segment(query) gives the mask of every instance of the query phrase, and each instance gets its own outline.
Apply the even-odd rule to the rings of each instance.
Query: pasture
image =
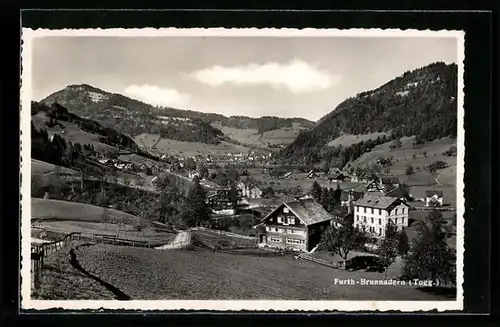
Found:
[[[298,124],[294,123],[292,127],[285,127],[265,132],[260,134],[257,129],[240,129],[226,126],[222,126],[219,124],[211,124],[216,128],[222,131],[226,136],[243,144],[261,147],[265,147],[266,143],[271,145],[282,144],[288,144],[295,140],[295,139],[300,132],[305,129]]]
[[[44,123],[48,121],[48,117],[46,117],[44,112],[40,112],[32,116],[32,121],[35,127],[39,129],[46,129],[48,133],[49,137],[54,134],[60,134],[67,142],[71,141],[72,143],[89,144],[93,145],[96,151],[101,152],[105,152],[109,151],[114,152],[118,152],[118,148],[99,142],[99,135],[86,132],[81,129],[75,124],[64,121],[57,121],[62,126],[56,125],[52,127],[47,127]]]
[[[153,153],[175,155],[183,157],[192,157],[198,155],[218,154],[237,153],[247,153],[252,150],[248,147],[229,143],[224,141],[218,144],[209,144],[197,142],[187,142],[161,138],[159,141],[160,136],[156,134],[150,134],[144,133],[134,137],[134,141],[138,144],[148,149]],[[151,147],[156,144],[154,149]]]
[[[31,198],[31,218],[44,221],[53,220],[69,220],[93,222],[103,222],[102,219],[107,215],[112,219],[119,219],[128,222],[132,224],[136,222],[138,218],[127,213],[111,209],[106,209],[101,207],[80,203],[48,199],[47,199]]]
[[[373,132],[375,133],[361,134],[356,135],[350,134],[345,134],[340,136],[334,140],[328,143],[327,146],[331,146],[331,147],[335,146],[340,146],[347,147],[354,144],[361,142],[365,142],[371,139],[371,140],[375,140],[379,137],[383,137],[384,135],[387,137],[391,134],[387,132]]]
[[[133,299],[146,300],[172,299],[221,300],[234,300],[238,299],[259,300],[281,299],[294,300],[445,300],[446,298],[426,293],[408,286],[382,286],[340,285],[335,283],[335,278],[344,279],[355,278],[377,279],[381,274],[361,272],[349,272],[326,267],[290,256],[276,257],[265,257],[219,253],[200,250],[177,250],[169,251],[98,244],[80,248],[77,257],[82,267],[90,273],[112,284]]]

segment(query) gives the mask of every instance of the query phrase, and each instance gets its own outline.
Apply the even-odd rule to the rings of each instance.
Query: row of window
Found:
[[[402,224],[406,223],[405,222],[405,218],[403,217],[402,217],[400,218],[388,219],[392,222],[396,224],[398,224],[398,220]],[[358,222],[363,221],[365,224],[367,221],[367,217],[363,216],[356,216],[356,221]],[[371,224],[374,224],[375,222],[374,218],[372,216],[371,218]],[[378,224],[381,225],[382,225],[382,219],[379,218],[378,220]]]
[[[281,228],[266,226],[266,231],[280,233],[285,233],[301,235],[305,235],[305,231],[301,230],[286,228]]]
[[[365,232],[367,231],[374,234],[377,233],[380,237],[382,234],[383,228],[377,228],[373,226],[369,226],[368,229],[364,226],[356,225],[356,228],[359,230],[361,226],[362,231]],[[398,229],[398,226],[395,226],[395,230],[397,233]],[[404,227],[400,228],[403,229],[404,229]]]
[[[371,214],[374,214],[378,209],[378,215],[380,215],[382,214],[382,210],[380,209],[368,208],[364,207],[356,207],[355,213],[356,212],[369,213],[368,210],[369,209]],[[400,214],[405,214],[406,212],[406,208],[401,208]],[[394,215],[398,215],[398,210],[400,209],[395,209]]]
[[[291,244],[305,244],[305,240],[299,239],[293,239],[287,238],[286,241],[286,243]],[[276,243],[280,243],[282,242],[282,238],[272,237],[270,238],[270,242]]]
[[[284,217],[278,216],[277,221],[279,222],[277,223],[282,223],[292,225],[296,224],[295,223],[295,218],[293,217]]]

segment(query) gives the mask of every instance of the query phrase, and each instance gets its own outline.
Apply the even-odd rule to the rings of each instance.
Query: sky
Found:
[[[88,84],[113,93],[119,93],[155,105],[206,112],[220,113],[227,116],[236,115],[255,117],[265,116],[300,117],[315,121],[331,111],[342,101],[361,92],[374,89],[405,72],[439,61],[447,63],[457,62],[457,46],[455,38],[395,37],[286,37],[142,37],[51,36],[34,38],[32,49],[32,100],[39,100],[72,84]]]

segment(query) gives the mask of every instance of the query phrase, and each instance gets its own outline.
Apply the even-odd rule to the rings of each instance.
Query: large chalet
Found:
[[[260,225],[265,227],[265,233],[259,236],[259,243],[266,246],[278,248],[289,248],[304,251],[308,251],[318,244],[322,233],[331,223],[332,217],[322,206],[313,199],[301,199],[283,203],[265,217]]]

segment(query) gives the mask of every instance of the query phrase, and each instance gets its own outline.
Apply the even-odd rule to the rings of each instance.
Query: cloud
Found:
[[[248,65],[231,67],[215,66],[188,74],[188,76],[202,83],[217,87],[225,84],[244,85],[269,85],[275,88],[285,88],[294,93],[305,93],[323,90],[341,83],[341,76],[337,75],[332,75],[320,70],[316,67],[301,60],[295,59],[286,64],[272,63],[268,63],[260,65],[253,63]]]
[[[143,85],[131,85],[127,87],[124,91],[125,94],[138,100],[154,105],[165,106],[177,108],[186,106],[190,103],[191,97],[190,95],[185,93],[181,93],[175,89],[162,87],[159,87],[155,85],[150,85],[147,84]]]

